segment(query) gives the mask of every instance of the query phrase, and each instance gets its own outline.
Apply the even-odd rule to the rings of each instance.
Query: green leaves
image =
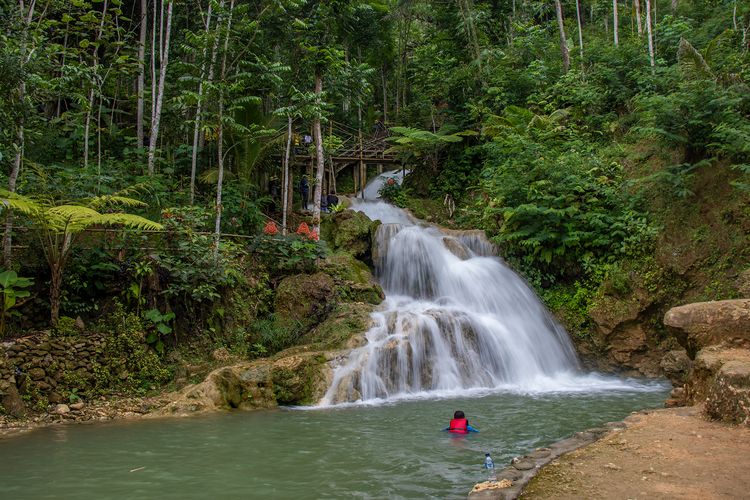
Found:
[[[2,316],[0,319],[0,338],[2,338],[5,332],[5,327],[7,318],[14,313],[11,309],[18,305],[18,299],[30,297],[30,292],[23,289],[33,285],[33,280],[29,278],[19,277],[15,271],[7,270],[0,273],[0,292],[3,296],[2,301]]]

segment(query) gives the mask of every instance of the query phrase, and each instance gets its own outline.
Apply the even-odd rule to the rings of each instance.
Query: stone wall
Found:
[[[51,337],[47,332],[0,344],[0,402],[3,412],[16,416],[22,416],[27,405],[34,405],[40,410],[48,403],[58,403],[66,400],[74,389],[81,391],[96,382],[96,368],[104,365],[103,340],[100,336]]]

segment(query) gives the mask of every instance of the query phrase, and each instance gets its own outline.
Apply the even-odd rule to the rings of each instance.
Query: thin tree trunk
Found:
[[[643,29],[642,28],[641,12],[640,5],[640,0],[633,0],[634,2],[635,11],[636,15],[636,24],[638,36],[641,37]]]
[[[148,174],[153,176],[155,169],[155,155],[158,138],[161,114],[163,104],[164,88],[168,63],[171,28],[171,24],[173,9],[173,1],[170,1],[167,9],[166,31],[164,35],[164,47],[162,53],[163,55],[160,61],[160,71],[156,101],[155,114],[152,121],[149,146],[148,167]]]
[[[293,129],[292,131],[293,119],[291,115],[288,115],[287,141],[283,165],[282,184],[282,235],[287,235],[287,214],[289,206],[288,194],[289,186],[289,166]]]
[[[198,92],[198,101],[196,105],[196,109],[191,160],[190,195],[190,205],[194,204],[196,174],[197,172],[197,161],[198,145],[200,133],[200,126],[202,107],[203,81],[205,75],[206,55],[206,50],[204,46]],[[212,12],[210,0],[207,12],[206,28],[205,32],[207,36],[210,31],[210,27]],[[213,45],[210,65],[214,66],[217,49],[218,36]]]
[[[560,46],[562,58],[563,65],[563,69],[564,73],[568,72],[570,64],[570,60],[569,53],[567,46],[566,37],[564,29],[563,15],[560,0],[555,0],[555,5],[558,24],[560,40]]]
[[[89,91],[88,100],[88,107],[86,113],[84,132],[84,169],[87,169],[89,158],[90,129],[92,110],[93,112],[95,94],[94,91],[94,85],[97,85],[97,82],[92,82],[92,86]],[[99,41],[103,32],[104,24],[108,7],[108,0],[105,0],[104,3],[99,27],[95,38],[95,42]],[[98,43],[94,43],[94,74],[95,76],[98,70]]]
[[[224,171],[223,132],[224,90],[224,82],[226,75],[226,67],[228,46],[231,31],[232,17],[235,0],[231,0],[229,17],[227,23],[223,49],[221,70],[220,75],[221,86],[219,90],[217,150],[218,170],[216,202],[215,234],[214,239],[214,259],[218,262],[220,238],[221,233],[222,199],[222,194]]]
[[[652,28],[651,11],[651,4],[650,0],[645,0],[646,10],[646,23],[650,63],[652,70],[652,74],[655,73],[655,61],[654,48]]]
[[[613,29],[614,43],[615,47],[619,47],[619,26],[618,9],[618,5],[617,0],[612,0],[613,6]]]
[[[18,121],[16,135],[16,151],[13,164],[8,181],[8,191],[12,192],[16,191],[17,180],[22,166],[25,148],[25,113],[24,104],[26,93],[26,82],[22,79],[19,85],[18,93],[21,112],[21,116]],[[28,13],[23,0],[19,0],[19,6],[23,16],[25,14],[24,27],[22,35],[21,52],[21,63],[22,67],[26,65],[27,51],[27,42],[28,30],[33,19],[35,4],[35,0],[29,2]],[[6,211],[5,229],[3,237],[3,259],[6,269],[10,267],[12,259],[12,232],[13,218],[10,211]]]
[[[137,121],[136,125],[137,141],[137,147],[141,150],[144,146],[144,129],[143,125],[144,113],[145,75],[145,50],[147,33],[148,13],[148,0],[141,0],[141,20],[138,53],[138,62],[139,70],[137,82]]]
[[[56,248],[50,248],[47,258],[51,274],[50,291],[51,323],[54,327],[57,323],[59,318],[61,292],[63,281],[63,273],[72,241],[72,235],[66,232],[62,237],[62,245],[60,249],[60,253],[56,254]],[[57,238],[56,236],[53,245],[57,246]]]
[[[322,139],[321,120],[320,116],[315,116],[313,124],[313,128],[316,152],[317,166],[315,180],[313,217],[313,221],[314,230],[319,233],[321,208],[322,182],[325,168]],[[321,100],[323,78],[320,72],[316,70],[315,79],[315,86],[316,102],[320,105]]]
[[[156,68],[157,58],[157,31],[158,7],[159,0],[153,0],[152,30],[151,49],[151,100],[151,116],[149,128],[149,134],[152,125],[155,119],[156,112],[157,76]],[[149,135],[149,150],[150,148],[151,139]]]
[[[578,32],[579,42],[579,50],[581,59],[581,63],[583,66],[584,47],[583,43],[582,30],[582,26],[580,6],[580,0],[576,0],[576,11]]]
[[[672,13],[675,13],[678,7],[678,0],[671,0],[671,7]]]
[[[383,124],[388,123],[387,112],[388,103],[387,102],[387,81],[385,75],[385,71],[384,67],[381,67],[381,74],[383,97]],[[397,109],[397,115],[398,113],[398,107]],[[360,120],[361,123],[361,117]]]

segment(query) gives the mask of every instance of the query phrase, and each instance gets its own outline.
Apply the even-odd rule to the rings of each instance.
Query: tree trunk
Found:
[[[88,101],[88,107],[86,113],[84,132],[84,169],[88,167],[89,154],[90,132],[91,117],[94,105],[94,100],[95,96],[94,89],[94,85],[99,85],[101,88],[101,82],[92,82],[92,86],[89,92]],[[98,42],[101,38],[103,32],[106,15],[108,7],[108,0],[105,0],[103,6],[100,24],[95,37],[95,42]],[[94,75],[96,75],[98,68],[98,43],[95,43],[94,48],[93,62],[94,66]]]
[[[671,0],[671,9],[673,14],[675,13],[678,7],[678,0]]]
[[[640,0],[633,0],[634,2],[635,11],[636,17],[636,25],[638,36],[641,37],[642,35],[642,25],[640,5]]]
[[[555,5],[558,24],[560,40],[560,46],[562,58],[563,68],[564,73],[568,72],[570,63],[570,59],[568,50],[564,28],[563,15],[560,0],[555,0]]]
[[[59,317],[61,288],[62,284],[62,267],[58,265],[56,266],[51,266],[50,298],[51,315],[50,319],[53,326],[57,325]]]
[[[653,37],[652,29],[651,10],[651,4],[650,0],[646,0],[646,23],[650,63],[652,70],[652,74],[655,73],[655,59]]]
[[[582,33],[582,26],[580,6],[580,0],[576,0],[576,11],[578,32],[579,42],[579,50],[581,59],[581,63],[583,66],[583,61],[584,49]]]
[[[59,318],[61,292],[63,281],[63,273],[72,241],[72,235],[66,232],[62,237],[62,244],[59,250],[59,254],[56,252],[57,248],[50,248],[47,257],[51,275],[50,286],[51,325],[55,326]],[[56,246],[57,242],[57,236],[50,242]]]
[[[138,64],[139,70],[137,82],[137,121],[136,125],[137,133],[137,147],[141,150],[144,146],[144,129],[143,125],[144,113],[145,75],[145,51],[147,31],[148,15],[147,8],[148,10],[147,0],[141,0],[141,20],[138,53]]]
[[[148,167],[148,174],[153,176],[155,169],[155,156],[159,130],[161,114],[163,104],[164,88],[168,63],[171,28],[171,24],[174,1],[170,1],[167,10],[167,17],[164,38],[164,46],[161,52],[163,56],[160,62],[160,70],[155,110],[152,120],[149,146]]]
[[[283,165],[282,184],[282,235],[287,235],[287,215],[289,204],[288,196],[289,186],[289,164],[293,130],[292,131],[293,120],[292,116],[288,114],[287,141]]]
[[[231,0],[229,18],[227,22],[222,58],[220,77],[221,86],[219,90],[218,117],[217,157],[218,161],[218,172],[216,202],[216,207],[214,253],[214,259],[218,262],[220,238],[221,233],[222,197],[224,170],[223,136],[224,84],[226,73],[226,68],[228,45],[231,31],[232,17],[235,0]]]
[[[16,132],[16,151],[12,168],[8,180],[8,191],[15,192],[17,181],[23,161],[25,148],[25,113],[24,104],[26,93],[26,85],[25,80],[21,80],[18,90],[19,101],[21,110],[21,116],[18,122],[18,128]],[[26,46],[28,31],[34,16],[35,0],[30,1],[27,13],[23,0],[19,0],[20,13],[25,16],[24,29],[22,34],[21,53],[21,62],[22,68],[26,63]],[[3,257],[4,265],[9,269],[12,259],[12,232],[13,218],[10,211],[6,211],[5,229],[3,237]]]
[[[196,105],[196,109],[193,140],[193,145],[191,155],[190,199],[190,205],[194,204],[196,174],[197,172],[197,157],[200,132],[200,125],[202,109],[203,81],[205,75],[206,55],[206,51],[204,46],[203,54],[203,58],[198,89],[198,101]],[[207,36],[210,31],[210,27],[212,12],[210,1],[207,12],[206,28],[205,32]],[[210,64],[213,68],[215,61],[217,49],[218,35],[213,45]]]
[[[619,47],[619,26],[618,9],[618,5],[617,0],[612,0],[613,4],[613,29],[614,43],[615,47]]]
[[[315,180],[313,217],[313,221],[314,230],[319,234],[321,210],[322,182],[325,168],[322,139],[321,122],[321,116],[316,116],[313,123],[317,165]],[[321,100],[323,78],[320,72],[316,70],[315,79],[315,87],[316,101],[320,106]]]

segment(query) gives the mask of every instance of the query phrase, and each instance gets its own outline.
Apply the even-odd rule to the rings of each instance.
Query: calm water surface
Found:
[[[661,406],[668,390],[667,384],[630,382],[631,389],[596,393],[494,394],[466,399],[407,401],[381,406],[355,406],[309,410],[286,410],[228,413],[192,418],[69,426],[44,429],[0,442],[0,499],[72,498],[76,499],[331,498],[464,498],[473,484],[486,478],[481,466],[486,451],[491,452],[497,464],[503,466],[513,457],[568,436],[577,431],[609,421],[622,419],[634,410]],[[456,438],[441,431],[455,409],[462,409],[480,433]]]

